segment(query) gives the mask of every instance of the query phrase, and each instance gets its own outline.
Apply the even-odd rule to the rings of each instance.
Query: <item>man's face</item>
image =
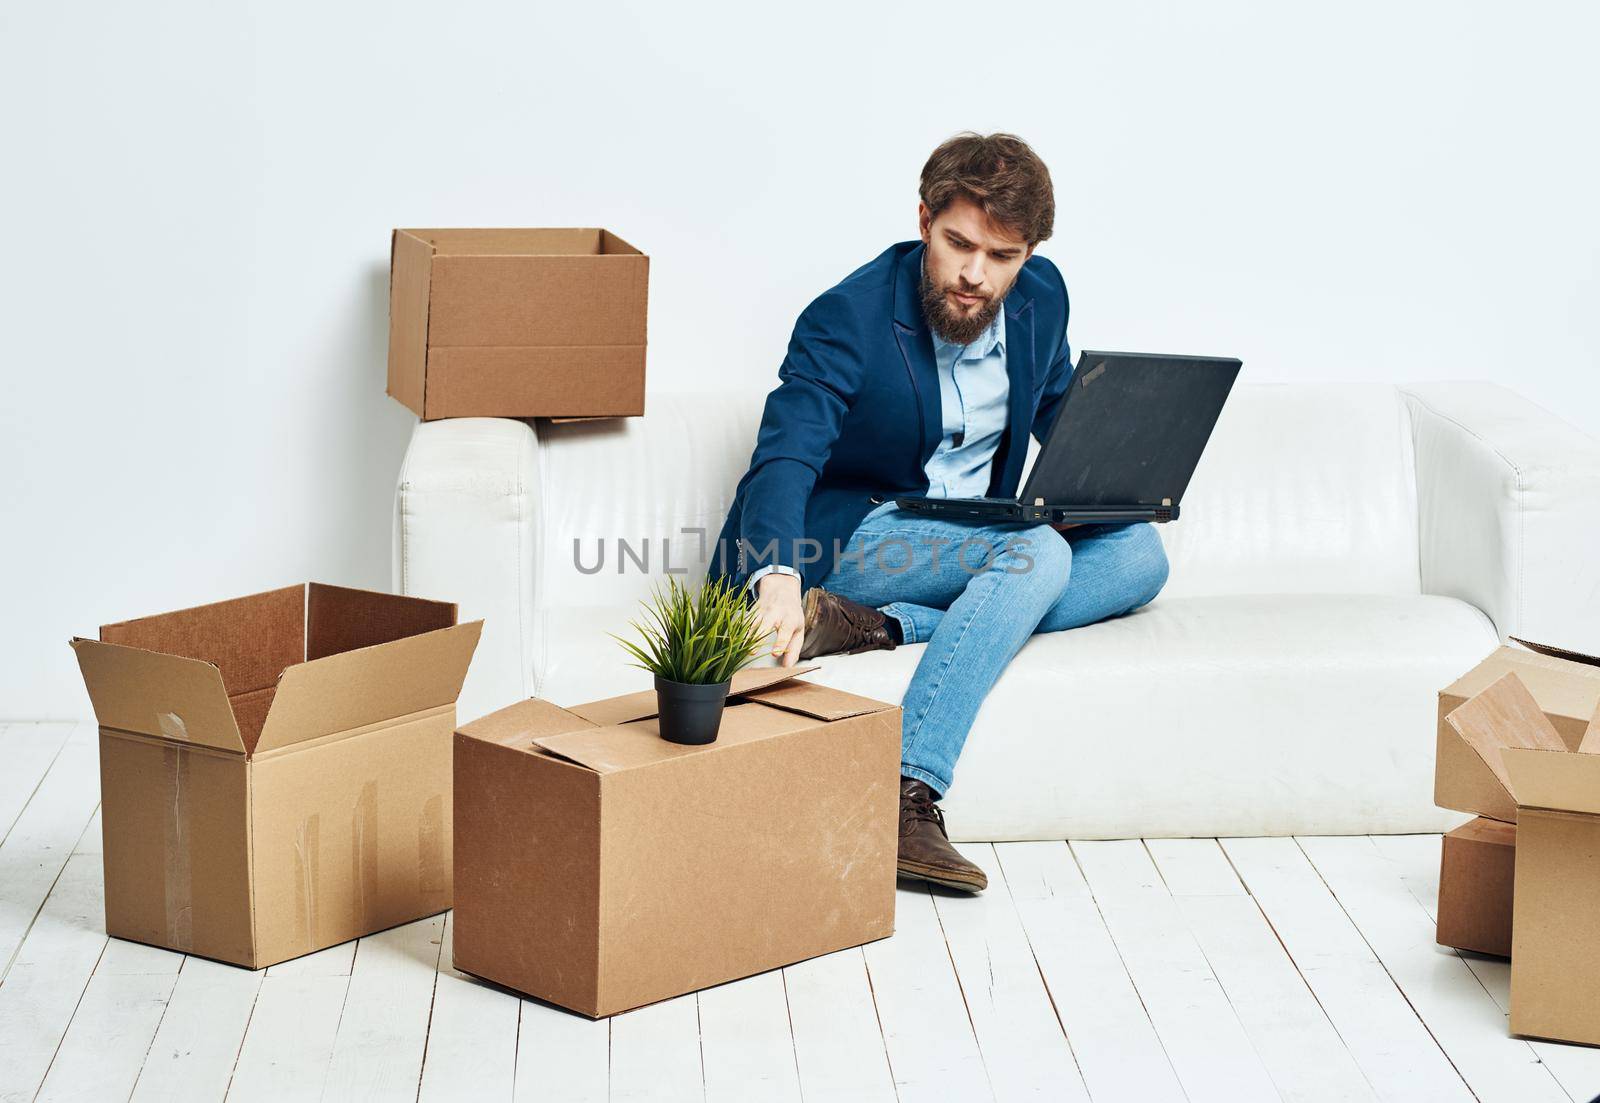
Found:
[[[932,219],[926,205],[918,204],[921,238],[927,245],[921,291],[924,314],[934,332],[946,342],[965,345],[974,340],[992,323],[1025,261],[1032,255],[1033,247],[1015,236],[1010,229],[992,223],[979,206],[965,198],[958,198]]]

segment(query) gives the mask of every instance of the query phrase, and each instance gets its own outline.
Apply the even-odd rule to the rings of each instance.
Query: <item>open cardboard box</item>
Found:
[[[450,744],[456,699],[481,630],[481,621],[458,625],[455,604],[312,584],[101,627],[99,640],[71,640],[99,723],[107,932],[114,936],[258,968],[443,910],[451,904]]]
[[[459,969],[596,1018],[890,935],[893,931],[901,716],[899,707],[795,679],[815,667],[746,669],[735,676],[718,739],[708,746],[681,746],[659,738],[654,691],[564,708],[530,699],[465,725],[455,736],[455,860],[454,965]]]
[[[1441,945],[1503,956],[1511,954],[1517,808],[1500,755],[1502,735],[1483,702],[1451,719],[1464,704],[1507,675],[1514,672],[1534,698],[1549,725],[1522,737],[1543,740],[1547,750],[1576,750],[1600,701],[1600,659],[1549,645],[1514,639],[1515,646],[1502,646],[1439,694],[1435,798],[1438,805],[1480,816],[1446,834],[1442,844],[1436,936]]]
[[[1513,916],[1510,1027],[1514,1034],[1600,1045],[1600,951],[1600,800],[1600,715],[1593,716],[1576,750],[1570,750],[1517,673],[1508,673],[1449,715],[1452,722],[1481,754],[1497,756],[1500,768],[1494,773],[1516,805],[1517,817]]]
[[[388,393],[426,420],[468,416],[573,418],[636,416],[644,412],[645,363],[649,258],[612,232],[596,228],[555,229],[396,229],[392,236]]]
[[[1515,639],[1522,647],[1502,646],[1439,694],[1435,794],[1437,806],[1508,822],[1516,822],[1517,808],[1506,790],[1497,751],[1487,757],[1464,740],[1447,717],[1472,697],[1509,673],[1515,673],[1536,700],[1564,749],[1576,749],[1600,703],[1600,659],[1547,645]]]

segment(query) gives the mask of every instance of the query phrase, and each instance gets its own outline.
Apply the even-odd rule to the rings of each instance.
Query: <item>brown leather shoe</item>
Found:
[[[983,870],[962,857],[948,841],[942,811],[937,807],[932,789],[920,780],[902,776],[900,795],[900,829],[897,869],[899,876],[923,880],[949,888],[967,892],[982,892],[987,886],[987,879]]]
[[[819,587],[812,587],[804,596],[804,638],[800,659],[808,659],[821,655],[844,653],[851,654],[880,649],[892,649],[896,646],[886,626],[887,616],[880,611],[857,603]]]

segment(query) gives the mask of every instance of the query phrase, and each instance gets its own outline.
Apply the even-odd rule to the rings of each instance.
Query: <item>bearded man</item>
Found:
[[[962,748],[982,701],[1031,634],[1066,630],[1130,612],[1153,600],[1166,581],[1169,565],[1152,525],[966,524],[905,513],[894,506],[895,497],[1015,497],[1032,435],[1042,441],[1071,380],[1067,289],[1058,268],[1034,249],[1052,234],[1055,203],[1048,169],[1029,146],[1015,135],[963,133],[938,146],[922,170],[918,211],[920,239],[894,245],[813,301],[798,319],[776,387],[766,402],[755,450],[720,537],[711,572],[748,585],[782,664],[823,654],[924,645],[903,701],[899,874],[973,893],[986,887],[986,875],[951,846],[938,800],[949,790]]]

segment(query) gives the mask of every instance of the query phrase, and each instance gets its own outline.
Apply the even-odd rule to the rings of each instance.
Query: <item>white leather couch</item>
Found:
[[[1461,819],[1431,805],[1436,692],[1509,635],[1600,651],[1600,443],[1509,391],[1486,383],[1417,385],[1240,385],[1231,399],[1175,522],[1162,530],[1173,569],[1165,593],[1134,616],[1028,642],[981,709],[945,804],[957,840],[1436,831]],[[669,561],[697,579],[752,449],[763,394],[652,394],[644,419],[559,425],[470,418],[418,425],[395,497],[394,580],[398,591],[459,601],[463,617],[486,617],[485,632],[459,705],[468,718],[532,694],[567,704],[648,686],[614,641]],[[881,699],[899,700],[923,648],[824,659],[817,679]],[[648,574],[629,557],[619,572],[619,540],[648,559]]]

